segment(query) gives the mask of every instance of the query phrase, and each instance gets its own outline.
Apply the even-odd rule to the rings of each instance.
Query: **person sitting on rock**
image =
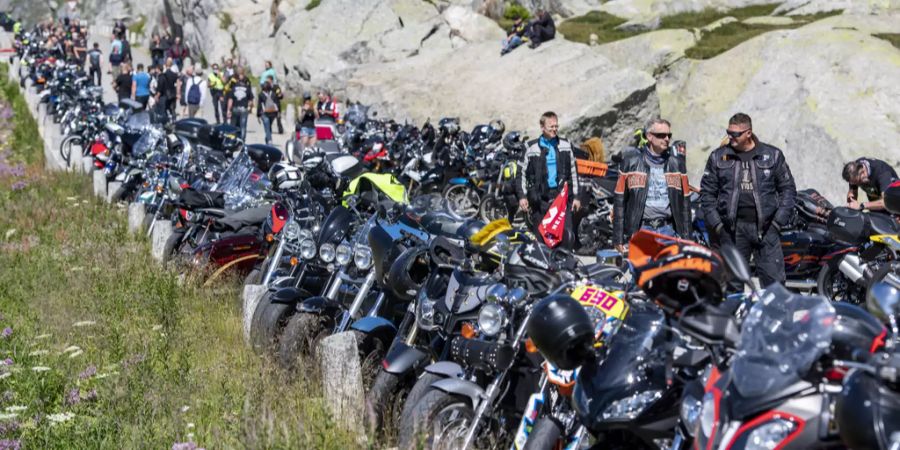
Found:
[[[534,21],[529,24],[528,29],[527,36],[530,41],[529,47],[533,49],[537,47],[544,42],[551,40],[555,37],[555,24],[550,14],[544,10],[539,10]]]
[[[507,37],[503,41],[503,47],[501,50],[501,56],[505,55],[522,44],[526,39],[527,41],[526,34],[527,25],[521,17],[518,17],[513,24],[507,33]]]

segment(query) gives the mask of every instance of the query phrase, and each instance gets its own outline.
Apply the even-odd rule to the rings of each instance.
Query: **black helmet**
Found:
[[[535,305],[529,322],[527,332],[529,337],[547,361],[560,369],[567,370],[574,370],[593,355],[594,328],[591,319],[581,304],[565,294],[556,294],[543,299]]]
[[[467,242],[468,242],[471,237],[480,231],[485,227],[485,223],[480,220],[474,219],[469,219],[464,222],[457,230],[457,237]]]
[[[511,132],[507,133],[502,142],[503,147],[508,151],[514,153],[519,153],[524,152],[525,148],[525,142],[524,138],[520,132],[516,131]]]
[[[718,254],[693,242],[669,237],[645,230],[640,230],[632,237],[629,257],[639,273],[638,283],[645,292],[662,307],[676,312],[701,300],[718,304],[723,298],[724,284],[727,278],[727,271],[721,258]]]
[[[885,311],[882,305],[888,306],[889,304],[900,305],[900,289],[888,282],[880,281],[872,284],[867,293],[867,307],[868,311],[884,322],[889,322],[889,315],[898,313],[894,311]]]
[[[506,128],[504,122],[499,119],[495,119],[489,123],[490,131],[488,137],[488,141],[493,143],[500,141]]]
[[[246,150],[248,155],[262,172],[268,172],[274,164],[281,161],[283,153],[277,147],[261,144],[254,144],[246,146]]]
[[[443,134],[452,136],[457,134],[460,129],[460,123],[458,118],[442,118],[439,122],[439,128]]]
[[[404,250],[393,262],[388,271],[385,286],[395,298],[405,301],[412,301],[425,283],[431,271],[428,248],[424,247],[415,247]]]
[[[841,302],[833,302],[836,314],[832,337],[832,341],[830,355],[836,359],[843,360],[867,360],[869,353],[873,352],[884,344],[883,340],[886,333],[884,326],[873,316],[858,306]]]
[[[883,194],[884,202],[886,210],[892,214],[900,215],[900,179],[890,184]]]

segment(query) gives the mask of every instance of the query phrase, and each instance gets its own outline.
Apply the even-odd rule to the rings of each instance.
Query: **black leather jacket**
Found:
[[[647,197],[648,176],[650,168],[641,149],[629,148],[623,152],[622,162],[619,167],[619,175],[614,198],[613,243],[617,245],[626,243],[632,234],[640,229]],[[671,211],[675,230],[680,236],[689,236],[691,224],[690,190],[686,173],[686,165],[684,157],[669,150],[665,154],[665,175]]]
[[[757,151],[753,161],[751,174],[754,187],[754,196],[757,212],[757,228],[761,236],[769,225],[773,225],[778,230],[789,223],[795,203],[796,189],[795,182],[781,150],[773,146],[760,142],[754,137]],[[734,150],[726,145],[715,150],[709,156],[701,183],[701,205],[705,218],[707,228],[714,231],[720,224],[734,231],[740,194],[740,161]]]

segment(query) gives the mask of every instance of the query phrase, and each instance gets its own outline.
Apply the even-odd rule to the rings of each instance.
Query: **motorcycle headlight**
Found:
[[[299,247],[300,254],[303,259],[309,260],[315,257],[316,253],[316,247],[314,241],[311,239],[305,239],[300,242]]]
[[[342,266],[348,264],[352,260],[353,252],[350,246],[342,243],[337,248],[335,254],[335,259],[338,264]]]
[[[745,450],[765,450],[778,448],[789,435],[797,429],[797,425],[792,421],[780,418],[769,421],[755,429],[750,433]]]
[[[284,227],[282,232],[283,232],[285,239],[293,241],[299,238],[300,236],[301,229],[298,223],[293,220],[289,220]]]
[[[427,297],[427,295],[421,295],[417,303],[416,310],[416,320],[417,326],[423,330],[430,331],[438,328],[434,321],[435,309],[434,307],[436,302]]]
[[[612,420],[633,419],[639,415],[644,409],[662,396],[662,391],[658,390],[650,390],[641,392],[629,397],[612,402],[602,414],[603,420]]]
[[[699,419],[700,423],[700,431],[702,432],[703,436],[710,437],[716,420],[715,404],[715,400],[712,393],[708,393],[704,395],[702,403],[702,408]]]
[[[486,335],[492,337],[497,335],[502,329],[506,322],[507,316],[505,310],[499,305],[494,303],[490,303],[483,306],[479,312],[478,321],[479,330]]]
[[[313,237],[313,233],[309,230],[305,229],[301,229],[297,238],[299,241],[308,240],[312,241],[314,236]]]
[[[359,269],[364,270],[368,269],[372,266],[373,262],[373,256],[370,248],[363,246],[357,246],[354,251],[353,259],[355,264]]]
[[[329,243],[325,243],[320,246],[319,250],[319,254],[322,261],[326,263],[330,263],[335,260],[335,256],[336,250],[334,245]]]
[[[689,433],[693,434],[696,430],[696,426],[702,410],[703,404],[701,400],[691,397],[684,397],[681,406],[680,417],[682,421]]]

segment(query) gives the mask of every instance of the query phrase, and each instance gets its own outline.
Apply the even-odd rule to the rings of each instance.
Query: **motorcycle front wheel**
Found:
[[[399,449],[416,449],[420,448],[437,450],[461,448],[475,414],[469,399],[432,388],[428,393],[421,398],[413,410],[411,420],[405,420],[400,430],[399,441]]]
[[[486,223],[488,223],[509,217],[509,211],[503,199],[495,197],[485,197],[480,204],[479,210],[480,218]]]
[[[824,265],[820,272],[817,281],[817,288],[818,294],[824,296],[832,301],[840,301],[855,304],[860,304],[865,301],[865,292],[863,288],[849,279],[836,267],[829,265]]]
[[[284,327],[277,341],[277,347],[276,360],[280,366],[288,370],[297,369],[300,356],[309,357],[313,356],[317,345],[328,333],[324,318],[319,315],[308,313],[295,313]]]
[[[476,190],[470,186],[461,184],[451,186],[444,191],[444,196],[447,201],[448,208],[450,212],[459,217],[465,219],[470,219],[475,217],[478,213],[481,200],[480,196]]]

